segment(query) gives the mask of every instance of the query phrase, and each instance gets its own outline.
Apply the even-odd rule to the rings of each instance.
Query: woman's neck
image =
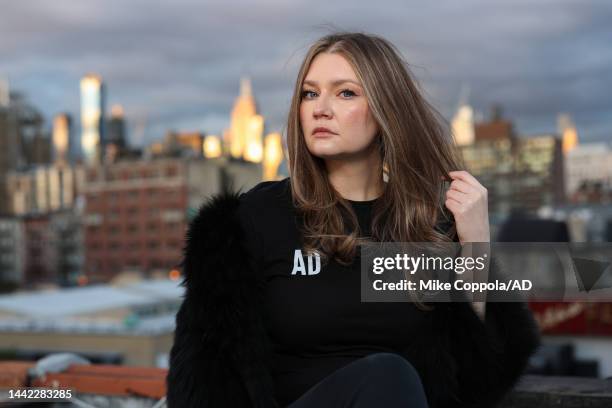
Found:
[[[357,159],[330,159],[326,160],[326,166],[330,182],[336,191],[345,199],[355,201],[366,201],[375,199],[382,195],[384,188],[380,158],[378,154],[371,154],[367,156]]]

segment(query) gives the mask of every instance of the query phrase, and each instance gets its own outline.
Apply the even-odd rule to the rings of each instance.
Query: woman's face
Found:
[[[363,90],[349,62],[339,54],[329,53],[320,53],[315,57],[306,75],[302,90],[302,96],[300,108],[300,120],[307,147],[312,154],[323,159],[336,159],[349,158],[366,152],[374,140],[378,131],[378,126],[371,113]],[[316,131],[320,128],[325,128],[330,132]]]

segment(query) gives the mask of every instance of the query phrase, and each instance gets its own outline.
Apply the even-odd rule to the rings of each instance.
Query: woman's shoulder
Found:
[[[287,203],[291,203],[291,192],[289,184],[289,178],[277,181],[267,181],[259,183],[249,190],[239,195],[238,218],[241,223],[247,250],[252,254],[258,254],[260,255],[264,253],[264,242],[267,241],[270,234],[275,234],[276,228],[281,224],[289,212]]]
[[[281,180],[260,182],[249,190],[240,194],[239,198],[241,203],[241,207],[258,208],[258,209],[280,207],[278,206],[285,207],[291,204],[291,197],[290,178],[288,177]]]

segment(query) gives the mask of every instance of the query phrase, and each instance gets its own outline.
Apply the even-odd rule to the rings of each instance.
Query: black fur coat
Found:
[[[278,407],[267,363],[271,347],[259,313],[261,286],[249,269],[242,240],[243,235],[236,211],[240,203],[238,193],[223,193],[214,197],[202,206],[188,229],[183,261],[185,296],[176,318],[176,328],[167,381],[167,403],[169,408],[203,407],[210,408],[254,407],[259,408]],[[403,351],[420,374],[431,408],[474,407],[493,407],[514,384],[526,366],[529,357],[539,344],[539,333],[531,313],[524,303],[487,303],[484,324],[475,314],[469,303],[437,303],[431,317],[434,330],[424,333],[410,348]]]

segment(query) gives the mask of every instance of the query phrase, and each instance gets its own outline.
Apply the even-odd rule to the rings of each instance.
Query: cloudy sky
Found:
[[[525,135],[556,131],[557,113],[571,113],[583,141],[612,140],[612,2],[605,0],[538,0],[384,1],[349,1],[290,0],[242,1],[62,0],[0,1],[0,78],[8,79],[11,89],[23,92],[50,120],[55,113],[66,111],[79,116],[79,80],[87,71],[101,73],[107,85],[108,103],[124,105],[132,143],[140,145],[162,136],[167,129],[198,130],[217,135],[228,126],[231,107],[239,89],[240,76],[250,75],[260,112],[266,117],[266,131],[282,131],[293,82],[301,59],[311,41],[335,29],[366,31],[384,36],[399,48],[433,104],[449,119],[457,106],[462,86],[470,88],[470,103],[486,116],[492,103],[502,104],[505,115],[515,121],[518,132]]]

